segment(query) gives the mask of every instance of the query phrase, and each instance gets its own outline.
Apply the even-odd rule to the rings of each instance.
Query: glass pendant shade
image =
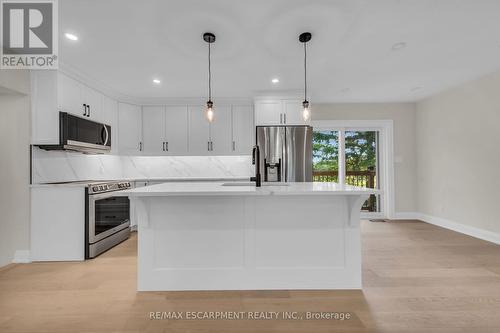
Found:
[[[303,105],[303,114],[302,112],[303,119],[306,123],[309,120],[311,115],[310,110],[309,102],[306,100],[304,100]]]
[[[209,123],[213,122],[214,118],[214,114],[213,105],[212,101],[208,101],[205,113],[206,118]]]

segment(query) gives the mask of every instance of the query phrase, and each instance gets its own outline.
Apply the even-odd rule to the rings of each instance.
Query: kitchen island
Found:
[[[243,183],[167,183],[124,191],[130,198],[138,225],[138,291],[178,290],[253,290],[276,289],[361,289],[361,278],[360,210],[364,201],[376,190],[333,183],[291,183],[272,186],[265,184],[259,188]]]

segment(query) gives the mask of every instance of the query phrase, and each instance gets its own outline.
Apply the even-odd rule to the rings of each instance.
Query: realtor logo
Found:
[[[35,0],[29,1],[1,0],[1,39],[2,43],[1,68],[6,69],[57,69],[57,43],[58,39],[57,24],[57,0]]]

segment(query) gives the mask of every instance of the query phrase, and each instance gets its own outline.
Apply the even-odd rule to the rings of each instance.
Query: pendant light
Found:
[[[303,111],[302,115],[305,122],[309,120],[311,115],[310,111],[309,102],[307,99],[307,54],[306,45],[311,39],[312,35],[308,32],[303,33],[299,35],[299,40],[304,46],[304,100],[302,104],[303,106]]]
[[[208,100],[206,104],[206,106],[205,115],[209,123],[213,122],[214,118],[214,114],[212,98],[211,93],[211,44],[215,42],[216,38],[214,34],[209,32],[207,32],[203,34],[203,40],[208,43]]]

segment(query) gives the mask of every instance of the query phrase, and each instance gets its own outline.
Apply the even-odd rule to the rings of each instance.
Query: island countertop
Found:
[[[227,183],[221,182],[169,182],[145,187],[137,188],[118,192],[122,196],[125,194],[132,197],[140,197],[155,196],[159,197],[166,196],[230,196],[234,195],[245,196],[268,196],[273,195],[277,196],[298,195],[346,195],[379,194],[380,190],[340,184],[331,182],[311,182],[289,183],[277,185],[270,183],[263,183],[262,187],[249,186],[248,183],[242,182]]]

